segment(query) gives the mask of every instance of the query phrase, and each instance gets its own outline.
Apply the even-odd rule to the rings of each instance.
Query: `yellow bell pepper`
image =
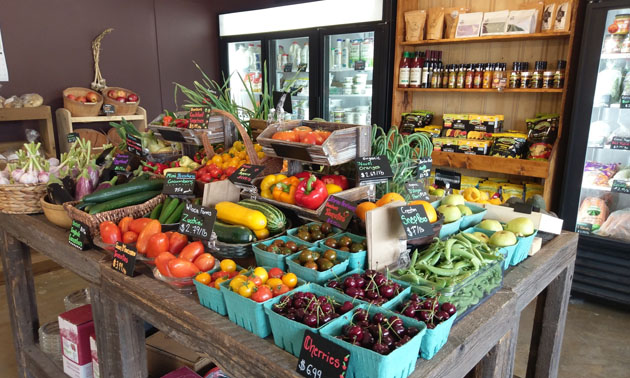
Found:
[[[342,191],[342,188],[339,186],[335,184],[326,184],[326,188],[329,195],[332,194],[337,193]]]
[[[275,175],[267,175],[262,181],[260,185],[261,193],[261,197],[269,199],[273,199],[272,190],[273,186],[277,183],[287,178],[287,176],[281,174]]]

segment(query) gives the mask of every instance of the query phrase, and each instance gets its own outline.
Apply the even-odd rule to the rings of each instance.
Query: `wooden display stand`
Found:
[[[81,123],[113,122],[120,122],[124,117],[124,119],[133,123],[138,130],[143,131],[147,130],[147,122],[146,111],[143,107],[138,107],[135,115],[117,116],[105,116],[83,117],[73,117],[70,112],[64,108],[60,108],[56,110],[57,129],[59,137],[60,149],[63,153],[69,151],[70,146],[67,140],[67,134],[73,132],[74,128],[74,124]]]
[[[555,188],[559,185],[560,177],[564,143],[567,133],[563,126],[568,123],[574,82],[573,63],[577,20],[581,1],[573,1],[569,32],[561,32],[503,35],[405,42],[405,30],[404,13],[413,10],[424,10],[443,5],[431,0],[398,0],[392,106],[392,125],[400,125],[402,113],[414,110],[425,110],[435,112],[433,123],[441,125],[443,113],[505,114],[504,130],[515,130],[527,133],[525,119],[534,117],[535,113],[557,113],[561,115],[557,138],[550,159],[546,161],[538,161],[437,151],[432,152],[433,166],[463,169],[462,173],[486,177],[490,171],[495,177],[521,176],[523,180],[544,180],[544,197],[548,208],[553,208]],[[506,62],[509,76],[512,62],[519,61],[530,62],[530,72],[535,61],[548,61],[548,70],[555,70],[557,60],[566,60],[565,83],[563,89],[488,89],[398,88],[400,60],[404,51],[441,50],[444,64],[457,64],[487,62]],[[526,0],[476,1],[453,0],[447,6],[469,8],[471,12],[488,12],[504,10],[517,10],[520,4],[530,2]]]
[[[48,106],[40,106],[38,107],[10,108],[4,108],[0,109],[0,122],[36,120],[40,121],[39,124],[39,130],[43,146],[47,156],[53,157],[57,154],[56,149],[51,112],[51,108]]]

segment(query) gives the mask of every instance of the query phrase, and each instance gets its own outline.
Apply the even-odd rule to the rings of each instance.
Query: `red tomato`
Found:
[[[229,276],[228,274],[228,278],[231,278],[229,279],[233,278],[239,274],[239,272],[234,271],[232,272],[228,272]]]
[[[173,232],[169,238],[169,251],[174,254],[179,254],[182,250],[188,243],[188,237],[178,232]]]
[[[174,255],[169,252],[163,252],[155,258],[155,264],[158,269],[159,272],[164,276],[172,277],[172,275],[170,271],[168,266],[168,262],[176,258]]]
[[[313,132],[310,132],[304,136],[300,141],[301,141],[301,143],[316,145],[317,144],[321,144],[321,142],[323,142],[322,138],[317,133]]]
[[[205,251],[204,245],[200,241],[196,241],[189,244],[181,250],[179,257],[192,263],[193,261]]]
[[[147,252],[148,245],[149,243],[149,239],[154,235],[161,232],[161,223],[157,220],[150,219],[149,221],[143,229],[139,234],[138,239],[136,243],[136,248],[139,253],[144,254]]]
[[[261,303],[259,302],[264,302],[272,298],[273,296],[271,289],[268,288],[270,287],[264,286],[260,286],[255,289],[250,298],[255,301]]]
[[[317,133],[321,138],[321,142],[317,144],[321,145],[331,134],[331,132],[330,131],[320,130],[316,130],[315,133]]]
[[[275,297],[287,293],[290,289],[287,285],[283,284],[279,285],[277,285],[273,287],[272,288],[272,293],[273,297]]]
[[[185,260],[181,258],[175,258],[168,261],[167,265],[169,270],[173,277],[181,278],[192,277],[199,273],[199,269],[192,262]]]
[[[261,286],[262,284],[262,279],[260,277],[252,275],[253,276],[248,277],[247,281],[253,282],[256,286]]]
[[[305,137],[307,135],[314,130],[307,126],[299,126],[291,130],[296,134],[297,134],[298,141],[302,141]]]
[[[103,234],[103,232],[106,227],[110,227],[112,225],[116,226],[116,224],[110,221],[105,221],[101,223],[100,222],[99,229],[100,233]]]
[[[148,245],[146,250],[146,254],[148,258],[152,258],[157,257],[160,253],[169,251],[169,240],[166,234],[161,232],[155,234],[150,237],[148,241]]]
[[[218,271],[213,273],[212,272],[211,277],[212,281],[216,281],[218,278],[222,277],[229,278],[229,273],[227,272],[222,271]]]
[[[140,234],[144,228],[152,219],[148,218],[139,218],[134,220],[129,223],[129,230],[136,232],[138,234]]]
[[[166,235],[169,239],[170,241],[171,235],[175,232],[171,231],[169,231],[165,232]]]
[[[272,139],[293,142],[299,142],[297,134],[291,131],[279,131],[275,133],[274,133],[272,137]]]
[[[214,268],[215,264],[215,258],[209,253],[203,253],[197,257],[194,261],[194,264],[202,271],[206,272]]]
[[[138,237],[138,234],[132,231],[126,231],[122,236],[122,241],[127,244],[136,242]]]
[[[122,218],[118,224],[118,226],[123,234],[129,231],[129,228],[130,224],[133,220],[133,218],[131,217],[124,217],[123,220]]]
[[[269,278],[281,278],[284,274],[284,273],[280,268],[274,267],[269,270],[268,273]]]
[[[103,242],[107,243],[112,244],[116,243],[118,241],[122,241],[122,235],[120,230],[117,225],[112,222],[103,222],[100,226],[101,237]]]
[[[211,181],[213,177],[212,176],[210,173],[206,173],[202,175],[199,178],[200,181],[207,183]]]
[[[223,172],[222,171],[222,170],[217,167],[216,167],[209,169],[209,175],[213,178],[219,178]]]
[[[229,177],[230,176],[236,171],[236,167],[227,167],[223,172],[225,175]]]

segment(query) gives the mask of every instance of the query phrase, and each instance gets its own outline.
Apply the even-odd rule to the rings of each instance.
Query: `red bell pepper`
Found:
[[[337,185],[343,189],[341,190],[347,190],[349,187],[348,181],[346,177],[342,175],[326,175],[321,178],[321,180],[326,184],[333,184]]]
[[[310,172],[304,171],[299,173],[298,173],[292,176],[299,178],[298,179],[301,181],[305,180],[306,179],[310,178],[311,174]]]
[[[314,175],[310,174],[309,178],[301,181],[298,185],[295,196],[295,201],[297,205],[313,210],[317,209],[328,197],[328,193],[325,185],[323,181],[317,179]]]
[[[162,125],[165,126],[169,126],[172,121],[173,121],[173,117],[169,115],[165,115],[162,119]]]

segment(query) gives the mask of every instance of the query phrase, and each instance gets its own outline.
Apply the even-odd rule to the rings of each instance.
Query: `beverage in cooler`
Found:
[[[255,93],[262,93],[262,87],[261,50],[261,41],[244,41],[240,42],[228,43],[228,72],[230,76],[229,84],[231,93],[235,102],[241,106],[251,108],[252,106],[249,95],[247,93],[248,88]]]
[[[309,64],[310,54],[308,37],[297,37],[295,38],[277,39],[271,40],[271,56],[275,57],[270,75],[274,91],[282,91],[291,93],[292,105],[292,114],[285,114],[285,119],[309,119],[309,93],[310,75]]]

